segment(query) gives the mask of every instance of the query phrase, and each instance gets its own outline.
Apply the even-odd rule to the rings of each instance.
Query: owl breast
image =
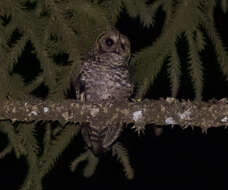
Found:
[[[84,60],[82,60],[81,71],[74,83],[75,94],[77,99],[84,102],[101,103],[111,103],[111,104],[117,100],[128,100],[128,98],[131,94],[132,90],[132,86],[129,79],[129,73],[127,64],[130,56],[130,43],[127,37],[123,35],[116,30],[112,30],[103,32],[98,36],[94,45],[90,52],[86,55]],[[91,149],[95,155],[108,151],[116,141],[120,135],[122,130],[122,123],[114,123],[106,124],[100,118],[96,122],[82,123],[82,135],[89,149]]]
[[[82,72],[80,77],[80,81],[84,84],[84,91],[86,101],[92,102],[113,101],[118,100],[116,99],[122,98],[120,99],[128,98],[130,94],[132,89],[130,84],[128,70],[126,66],[115,64],[108,64],[104,61],[100,60],[98,61],[87,61],[83,63],[82,68]]]

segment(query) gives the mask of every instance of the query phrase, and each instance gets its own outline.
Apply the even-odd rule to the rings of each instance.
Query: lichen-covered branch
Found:
[[[196,126],[201,127],[204,132],[211,127],[228,126],[228,99],[215,100],[207,102],[197,101],[187,101],[185,100],[179,101],[173,98],[165,98],[167,99],[155,100],[145,100],[141,102],[132,102],[126,101],[117,102],[112,104],[108,102],[100,104],[85,104],[79,103],[73,100],[66,100],[61,102],[45,101],[37,100],[37,99],[26,101],[16,101],[10,100],[0,102],[0,120],[23,121],[27,122],[32,121],[37,121],[41,120],[48,121],[53,121],[57,120],[62,123],[71,122],[77,123],[86,122],[100,124],[98,123],[106,124],[123,122],[126,123],[135,123],[133,127],[138,131],[143,130],[146,124],[165,125],[178,125],[185,129],[188,126]]]

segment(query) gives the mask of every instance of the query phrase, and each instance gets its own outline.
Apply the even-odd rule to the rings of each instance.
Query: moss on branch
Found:
[[[53,121],[57,120],[63,123],[70,122],[79,123],[83,122],[98,123],[102,122],[103,124],[118,123],[121,121],[125,123],[134,123],[136,124],[132,127],[139,131],[143,130],[145,125],[149,124],[162,125],[180,125],[183,129],[187,126],[196,126],[200,127],[204,130],[211,127],[228,126],[228,107],[227,100],[223,99],[218,101],[201,102],[195,101],[192,102],[183,100],[179,101],[173,98],[165,98],[167,99],[155,100],[145,100],[141,102],[131,102],[127,101],[123,102],[116,102],[112,104],[108,102],[100,104],[85,104],[79,103],[73,100],[66,100],[61,102],[43,101],[35,99],[28,102],[26,101],[8,101],[0,102],[0,120],[23,121],[27,122],[36,121]]]

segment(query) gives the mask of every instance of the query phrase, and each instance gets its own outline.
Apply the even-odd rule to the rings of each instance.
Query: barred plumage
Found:
[[[128,65],[128,61],[130,56],[130,43],[126,36],[123,35],[116,30],[112,29],[101,34],[97,39],[94,47],[88,55],[87,59],[85,59],[81,66],[81,72],[74,85],[77,99],[87,102],[98,103],[102,103],[104,102],[111,103],[117,100],[126,99],[129,97],[132,91],[132,85],[129,79]],[[107,151],[112,145],[120,135],[122,126],[118,124],[107,126],[101,126],[99,123],[93,126],[85,122],[82,127],[82,134],[89,148],[96,154]]]

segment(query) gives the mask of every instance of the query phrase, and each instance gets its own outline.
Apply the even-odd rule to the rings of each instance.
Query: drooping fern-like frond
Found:
[[[89,178],[87,177],[91,177],[94,173],[98,164],[99,160],[99,158],[94,155],[91,150],[88,149],[87,151],[79,156],[74,160],[72,161],[71,166],[71,171],[75,171],[78,165],[82,162],[87,160],[87,164],[84,169],[83,176]]]
[[[152,85],[154,80],[160,71],[163,65],[165,57],[167,54],[168,48],[165,48],[166,42],[165,35],[163,38],[164,42],[160,41],[160,43],[156,43],[151,47],[149,47],[136,54],[134,60],[133,58],[133,63],[135,66],[137,71],[134,76],[134,79],[136,84],[136,88],[138,88],[138,93],[137,95],[139,98],[143,96],[151,85]]]
[[[1,7],[0,15],[2,20],[0,23],[0,33],[4,40],[1,40],[1,49],[2,50],[1,60],[6,66],[0,68],[0,73],[4,73],[1,78],[5,85],[1,85],[2,89],[2,97],[6,97],[8,95],[18,98],[24,93],[26,94],[30,93],[41,84],[44,83],[49,89],[48,98],[57,99],[65,97],[66,92],[70,85],[70,82],[73,76],[76,77],[79,71],[81,55],[87,52],[92,47],[97,35],[106,28],[109,24],[104,12],[103,8],[95,3],[90,3],[87,1],[57,1],[53,0],[47,1],[38,1],[30,2],[30,0],[20,1],[13,0],[9,2],[4,0],[0,2]],[[14,91],[14,88],[9,89],[10,82],[15,80],[10,80],[11,75],[9,74],[17,63],[18,59],[21,55],[28,40],[30,41],[35,50],[36,56],[40,63],[40,66],[42,71],[37,78],[29,82],[29,85],[23,85],[24,81],[20,80],[17,81],[18,87]],[[53,57],[61,53],[66,53],[68,57],[67,63],[64,67],[56,64]],[[15,37],[19,39],[14,39],[13,48],[9,42],[12,35],[15,30],[21,31],[20,32],[21,37]],[[17,93],[17,91],[21,91],[22,93]]]
[[[28,36],[26,36],[26,34],[22,36],[17,42],[10,50],[8,57],[9,56],[8,62],[9,60],[8,64],[10,68],[8,68],[12,71],[15,64],[17,63],[18,59],[21,55],[25,47],[26,43],[28,40]]]
[[[12,152],[13,149],[11,145],[9,145],[3,149],[0,153],[0,159],[4,158],[5,156],[11,152]]]
[[[197,48],[195,43],[193,39],[192,32],[187,32],[186,35],[187,35],[187,39],[189,43],[189,52],[190,74],[192,78],[193,85],[195,92],[196,96],[196,100],[201,100],[202,96],[203,84],[203,74],[202,63],[200,59],[199,54],[197,51]]]
[[[228,80],[228,52],[224,46],[220,36],[216,30],[213,24],[213,20],[209,20],[211,19],[209,17],[205,17],[205,19],[203,25],[208,35],[214,46],[215,51],[217,56],[218,63],[219,63],[222,69],[222,71],[226,77],[226,80]]]
[[[90,177],[94,174],[99,161],[99,157],[97,157],[90,149],[86,149],[88,150],[82,154],[74,159],[72,162],[70,167],[71,171],[75,171],[80,163],[86,161],[87,161],[87,163],[84,169],[83,173],[84,177]],[[120,142],[116,142],[112,147],[112,156],[116,156],[123,166],[123,169],[126,177],[131,180],[132,179],[134,178],[134,171],[130,164],[128,153],[127,149],[124,148]]]
[[[200,52],[205,49],[206,43],[203,31],[204,29],[214,45],[218,60],[224,74],[228,81],[228,53],[222,39],[215,26],[214,11],[216,4],[220,6],[224,13],[228,12],[227,0],[216,1],[212,0],[156,0],[152,1],[140,0],[108,0],[104,1],[78,0],[1,0],[0,5],[0,98],[22,98],[30,93],[42,84],[48,85],[48,98],[56,99],[63,99],[72,79],[78,75],[80,68],[81,58],[92,48],[97,35],[111,25],[115,25],[120,17],[121,11],[126,10],[129,17],[138,18],[144,27],[152,27],[159,20],[154,16],[162,9],[165,15],[161,33],[153,43],[134,54],[131,64],[135,67],[134,80],[136,84],[137,93],[139,97],[144,96],[154,81],[164,65],[164,60],[169,57],[168,68],[168,73],[170,80],[172,96],[177,96],[180,88],[181,62],[177,50],[177,40],[181,34],[185,34],[188,45],[188,68],[195,92],[196,99],[200,100],[202,96],[204,71],[200,58]],[[32,189],[41,190],[41,180],[51,169],[60,155],[78,133],[79,127],[72,124],[53,129],[51,125],[46,125],[43,141],[43,152],[41,153],[37,141],[35,124],[19,123],[13,123],[3,120],[0,124],[0,131],[7,135],[8,143],[0,154],[0,158],[4,158],[9,153],[13,151],[18,159],[23,156],[27,159],[29,167],[27,177],[21,190]],[[14,72],[14,68],[19,65],[18,61],[25,50],[28,41],[32,44],[36,56],[39,61],[41,72],[26,84],[22,75]],[[84,176],[88,177],[93,174],[98,163],[98,158],[88,151],[74,160],[72,164],[72,170],[82,161],[89,160],[84,171]],[[127,150],[117,143],[113,147],[113,155],[117,155],[124,167],[126,175],[129,179],[133,179],[134,173],[130,165]],[[62,54],[67,54],[63,64],[58,64],[55,58]],[[15,37],[15,33],[19,33],[19,35]]]
[[[84,161],[88,159],[89,150],[88,150],[82,154],[74,159],[71,164],[70,168],[72,172],[75,171],[79,164]]]
[[[112,152],[113,156],[117,156],[117,157],[123,166],[125,174],[126,177],[130,180],[134,178],[134,171],[130,164],[128,153],[127,149],[123,147],[121,143],[117,142],[119,143],[115,143],[112,148]]]
[[[94,173],[97,167],[99,160],[100,159],[96,157],[92,152],[93,151],[89,151],[88,158],[88,163],[85,168],[84,171],[83,175],[88,178],[89,177],[91,177]]]
[[[26,158],[28,162],[28,172],[26,176],[26,178],[23,185],[20,190],[28,190],[33,189],[38,190],[42,190],[41,176],[40,175],[39,168],[38,155],[39,151],[39,147],[37,143],[37,141],[35,137],[35,126],[32,122],[31,124],[19,123],[17,127],[18,133],[18,135],[23,146],[27,151],[26,156]]]
[[[108,19],[109,19],[110,22],[114,25],[117,21],[120,13],[122,9],[123,4],[122,1],[124,0],[106,0],[108,1],[103,1],[101,4],[102,8],[103,7]]]
[[[165,3],[161,3],[161,5],[166,14],[163,30],[157,40],[153,43],[151,47],[148,47],[135,54],[135,56],[132,61],[136,68],[136,74],[134,75],[136,83],[137,94],[139,97],[144,95],[150,86],[154,81],[161,68],[166,57],[170,57],[168,65],[169,69],[168,70],[170,78],[172,95],[177,96],[180,83],[179,77],[181,73],[180,68],[180,60],[176,50],[176,41],[182,33],[186,33],[189,46],[189,60],[190,62],[189,69],[195,92],[195,96],[199,101],[202,97],[203,83],[203,73],[202,62],[201,64],[199,53],[205,48],[206,44],[203,32],[201,31],[201,27],[206,30],[211,40],[215,46],[216,51],[218,55],[218,59],[224,73],[227,77],[228,70],[227,61],[227,53],[225,48],[219,35],[216,31],[214,24],[213,13],[216,3],[214,0],[208,1],[201,0],[195,1],[186,1],[178,0],[176,1],[170,1]]]
[[[163,1],[155,1],[153,4],[153,6],[147,5],[146,0],[139,1],[135,0],[123,0],[123,3],[125,6],[129,15],[132,17],[137,17],[137,15],[140,19],[142,24],[146,27],[148,27],[154,24],[155,20],[155,16],[156,12],[161,5],[162,5]]]
[[[76,170],[76,169],[80,163],[88,159],[89,150],[85,152],[79,156],[75,158],[72,162],[70,166],[70,168],[72,172]]]
[[[47,1],[38,1],[30,2],[29,0],[21,1],[13,0],[7,3],[4,0],[0,2],[1,8],[1,22],[0,33],[4,39],[0,41],[3,54],[0,58],[8,65],[0,69],[2,80],[6,81],[3,85],[2,96],[20,97],[23,93],[15,93],[21,88],[20,92],[29,93],[43,83],[49,88],[49,98],[63,98],[70,85],[71,78],[78,75],[79,71],[81,55],[87,52],[92,47],[97,35],[111,24],[115,25],[123,6],[130,17],[138,17],[141,23],[147,27],[152,26],[156,22],[155,15],[158,9],[162,8],[166,16],[161,34],[155,42],[150,46],[136,53],[132,61],[136,68],[135,79],[137,88],[140,96],[143,96],[154,81],[162,67],[164,60],[168,57],[178,60],[175,54],[176,39],[183,33],[187,31],[191,31],[194,37],[191,37],[197,42],[195,51],[202,51],[205,46],[205,41],[199,27],[206,27],[206,31],[213,37],[212,41],[216,39],[216,45],[219,50],[218,54],[223,63],[226,55],[226,50],[217,39],[219,35],[211,34],[216,32],[213,21],[213,11],[217,2],[213,0],[207,1],[202,0],[192,1],[175,0],[170,1],[158,0],[152,2],[135,0],[131,1],[127,0],[87,1],[57,1],[53,0]],[[16,79],[10,80],[11,75],[9,74],[23,51],[25,44],[29,39],[35,50],[37,58],[39,59],[42,72],[37,78],[25,85],[18,84],[25,82],[22,80],[17,80],[17,85],[11,85]],[[178,81],[176,77],[180,74],[174,74],[178,69],[178,61],[174,62],[170,58],[169,69],[171,79],[172,93],[175,97],[178,93]],[[64,66],[56,64],[52,57],[62,52],[67,54],[68,58]],[[10,47],[9,40],[15,30],[20,31],[21,37]],[[226,6],[227,0],[218,1],[224,9]],[[13,88],[9,89],[9,86],[18,86],[18,88]],[[32,5],[33,12],[28,6],[28,4]],[[225,70],[226,68],[225,64],[220,62]],[[197,91],[198,94],[202,93]]]
[[[47,155],[51,145],[52,135],[52,127],[50,123],[46,123],[45,127],[46,127],[44,136],[43,141],[43,148],[44,146],[43,150],[44,149],[42,154],[43,156]]]
[[[28,169],[26,177],[23,184],[19,190],[29,190],[33,189],[38,190],[42,190],[42,180],[43,178],[53,166],[57,159],[60,155],[65,149],[67,145],[71,142],[73,138],[79,131],[79,127],[73,124],[68,124],[61,128],[61,130],[58,130],[58,133],[53,133],[53,129],[52,124],[48,123],[45,129],[45,133],[43,139],[43,151],[41,152],[41,148],[36,135],[37,129],[38,127],[33,123],[25,123],[19,122],[12,125],[9,121],[1,122],[0,132],[5,133],[8,137],[8,143],[6,147],[0,153],[0,158],[4,158],[4,156],[14,150],[17,158],[23,156],[26,158],[28,165]],[[89,174],[89,169],[87,173]]]
[[[171,83],[171,93],[172,97],[176,97],[177,96],[180,84],[180,74],[181,76],[180,64],[181,64],[179,56],[177,52],[176,44],[174,44],[173,50],[168,63],[169,67],[168,70],[169,68],[169,75]]]
[[[225,14],[226,12],[227,14],[228,6],[228,1],[226,0],[221,0],[221,8]]]
[[[40,170],[41,176],[43,176],[47,174],[52,168],[60,155],[62,153],[72,140],[77,134],[79,132],[79,128],[77,125],[71,124],[67,124],[63,129],[55,138],[56,139],[52,139],[51,144],[46,147],[46,150],[44,150],[44,154],[41,157],[39,162],[40,166]],[[47,144],[50,141],[46,141]]]
[[[7,149],[12,149],[15,153],[17,158],[19,158],[23,155],[27,154],[27,151],[23,145],[19,136],[18,135],[17,131],[16,131],[14,126],[9,122],[1,122],[1,124],[0,131],[4,133],[8,136],[9,142],[7,146],[8,147],[10,147]],[[9,153],[11,152],[5,151]]]
[[[198,49],[198,52],[200,52],[204,49],[206,45],[205,38],[201,30],[200,29],[201,28],[196,29],[195,34],[195,36],[193,38],[194,42],[195,42]]]

